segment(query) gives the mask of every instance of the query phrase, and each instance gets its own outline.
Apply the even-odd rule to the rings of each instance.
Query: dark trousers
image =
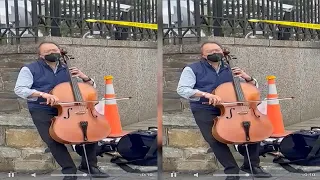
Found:
[[[238,174],[239,172],[239,168],[228,146],[227,145],[220,142],[215,139],[212,134],[213,120],[216,116],[216,114],[211,111],[205,110],[200,110],[198,111],[193,111],[193,114],[196,122],[204,138],[208,143],[215,155],[218,161],[223,165],[225,174]],[[249,154],[252,166],[259,166],[260,161],[259,157],[258,144],[249,144],[248,146]],[[246,166],[249,166],[248,157],[246,156],[245,155],[243,164]]]
[[[57,162],[62,168],[62,173],[65,174],[74,174],[78,171],[65,145],[60,143],[53,140],[49,134],[49,129],[51,124],[51,120],[55,115],[54,113],[50,113],[50,111],[41,110],[37,110],[35,111],[30,111],[31,116],[36,127],[42,139],[47,145],[51,152],[51,153]],[[86,150],[89,163],[90,166],[96,166],[97,164],[96,147],[96,143],[92,144],[86,144]],[[87,167],[86,162],[84,157],[82,157],[81,165]]]

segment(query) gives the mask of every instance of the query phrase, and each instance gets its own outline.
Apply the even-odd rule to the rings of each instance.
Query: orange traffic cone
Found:
[[[273,126],[273,135],[272,133],[271,137],[279,138],[277,137],[283,137],[291,133],[291,132],[285,130],[284,126],[283,119],[281,111],[281,106],[280,108],[279,100],[274,100],[270,101],[270,100],[267,103],[267,113],[268,117],[271,122]],[[277,90],[276,88],[275,81],[276,77],[271,75],[272,76],[267,76],[268,84],[268,92],[267,99],[278,98]]]
[[[111,134],[107,137],[121,137],[128,133],[122,130],[121,120],[120,122],[120,117],[116,100],[105,100],[104,113],[104,115],[106,119],[109,123],[111,127]],[[111,76],[106,76],[104,77],[105,83],[105,94],[104,98],[115,98],[115,93],[113,85],[113,77]]]

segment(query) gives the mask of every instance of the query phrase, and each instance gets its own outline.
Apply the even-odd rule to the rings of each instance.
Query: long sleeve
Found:
[[[199,101],[200,99],[200,97],[192,97],[193,95],[199,91],[200,90],[194,89],[193,90],[195,83],[196,85],[196,77],[194,73],[190,67],[185,67],[182,72],[180,78],[177,89],[177,93],[182,97],[193,101]]]
[[[14,91],[16,95],[24,99],[26,99],[32,101],[36,101],[37,99],[37,97],[29,97],[35,92],[37,92],[37,90],[33,89],[31,89],[33,82],[33,76],[29,68],[28,67],[24,67],[20,70],[15,86]]]

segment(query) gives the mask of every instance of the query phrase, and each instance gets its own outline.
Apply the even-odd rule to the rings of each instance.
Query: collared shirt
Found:
[[[18,76],[14,90],[15,94],[24,99],[26,99],[30,101],[37,101],[38,97],[31,97],[32,94],[39,91],[32,89],[31,89],[33,82],[33,76],[29,68],[27,67],[23,67],[20,71]],[[58,67],[59,63],[58,62],[56,66],[53,70],[55,74],[56,74]],[[93,83],[93,87],[96,88],[96,85],[93,79],[91,79]],[[79,82],[83,81],[79,78],[77,78]]]
[[[194,89],[194,87],[196,83],[196,76],[192,69],[189,67],[185,67],[182,72],[180,78],[177,89],[177,93],[182,97],[191,101],[199,101],[200,99],[200,97],[194,97],[195,94],[200,91],[198,89]],[[257,80],[253,78],[254,81],[257,88],[259,87],[258,84]],[[219,67],[215,70],[218,72],[219,72],[220,66],[219,64]],[[246,81],[242,78],[241,77],[241,81],[245,82]]]

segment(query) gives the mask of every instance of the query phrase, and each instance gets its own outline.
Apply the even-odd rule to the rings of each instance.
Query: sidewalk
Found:
[[[130,180],[134,179],[149,180],[157,180],[157,173],[145,173],[141,174],[137,173],[129,173],[123,170],[117,165],[110,162],[111,157],[107,155],[103,157],[98,157],[98,164],[104,172],[108,173],[111,177],[106,180]],[[18,174],[13,175],[16,177],[8,177],[8,173],[0,173],[0,180],[62,180],[64,176],[62,176],[59,168],[53,172],[46,174],[36,174],[36,177],[31,176],[32,172],[25,174]],[[157,127],[157,123],[156,118],[147,120],[132,124],[128,126],[122,127],[126,131],[132,131],[140,129],[146,129],[151,126]],[[157,169],[157,167],[147,167],[128,165],[134,169],[138,169],[142,171],[148,171]],[[73,158],[76,165],[79,165],[81,160],[79,156],[74,152],[69,152]],[[89,177],[84,176],[84,173],[78,171],[78,179],[81,180],[89,179]]]
[[[157,118],[151,118],[153,119],[149,119],[145,121],[143,121],[129,125],[130,126],[125,126],[123,129],[126,131],[132,131],[140,129],[147,129],[149,127],[157,127]]]
[[[273,177],[264,180],[302,180],[300,179],[309,180],[313,180],[320,179],[320,172],[318,173],[299,174],[291,173],[287,171],[280,166],[274,163],[272,163],[273,157],[269,155],[265,157],[261,157],[261,166],[263,166],[265,170],[272,174]],[[223,180],[226,178],[222,169],[211,174],[204,174],[198,173],[198,177],[195,176],[195,174],[183,174],[176,172],[176,177],[171,177],[171,173],[163,173],[163,179],[166,180],[172,179],[177,180],[190,180],[194,179],[209,180]],[[295,124],[286,127],[285,129],[290,131],[294,131],[302,129],[309,129],[314,126],[320,126],[320,118],[316,118],[310,120]],[[308,171],[320,169],[320,167],[307,167],[292,165],[293,167],[302,169],[303,170]],[[242,164],[243,158],[239,153],[235,153],[234,156],[237,161],[239,166]],[[253,178],[248,176],[244,172],[241,172],[241,180],[248,180]]]

